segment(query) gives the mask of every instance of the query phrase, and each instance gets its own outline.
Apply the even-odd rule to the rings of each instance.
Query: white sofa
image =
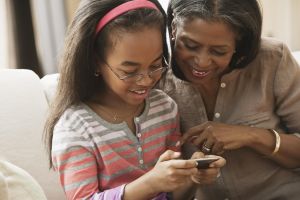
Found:
[[[57,176],[53,171],[49,171],[47,157],[42,141],[42,133],[48,107],[48,100],[52,99],[53,97],[56,85],[58,74],[47,75],[41,80],[32,71],[26,70],[11,70],[0,70],[0,156],[1,157],[22,168],[32,175],[42,187],[46,195],[48,200],[59,200],[64,199],[64,195],[58,180]],[[295,52],[294,54],[299,64],[300,62],[300,52]]]
[[[48,103],[43,90],[43,86],[38,76],[33,72],[29,70],[13,69],[7,70],[0,70],[0,159],[3,159],[27,171],[41,186],[48,200],[61,200],[65,199],[63,192],[59,183],[59,180],[55,172],[49,170],[47,156],[42,140],[42,133],[48,107]],[[31,199],[35,200],[39,199]]]

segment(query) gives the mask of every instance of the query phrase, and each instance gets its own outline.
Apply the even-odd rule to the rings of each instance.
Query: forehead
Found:
[[[234,43],[236,40],[236,34],[232,28],[227,24],[221,21],[206,21],[200,18],[195,18],[191,19],[179,20],[177,24],[176,25],[176,31],[180,38],[181,37],[185,37],[202,43],[204,41],[209,42],[216,45],[220,44],[225,45],[231,45],[233,41]]]
[[[106,54],[109,58],[113,57],[126,60],[136,60],[134,61],[143,60],[148,58],[152,58],[162,53],[163,46],[162,35],[160,28],[154,27],[145,27],[140,30],[136,31],[125,31],[120,34],[113,35],[110,37],[112,41],[113,45],[109,47]]]

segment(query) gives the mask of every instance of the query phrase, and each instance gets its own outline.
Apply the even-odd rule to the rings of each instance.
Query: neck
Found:
[[[116,97],[113,98],[111,97],[97,95],[89,101],[87,102],[90,107],[97,113],[102,117],[104,117],[108,120],[112,122],[120,122],[132,119],[137,116],[141,113],[144,107],[144,102],[140,104],[136,105],[131,105],[123,101]],[[117,100],[119,99],[120,101]]]
[[[194,84],[195,89],[196,88],[204,94],[208,94],[215,93],[218,91],[220,84],[220,79],[209,79],[204,82],[204,81],[200,84]]]

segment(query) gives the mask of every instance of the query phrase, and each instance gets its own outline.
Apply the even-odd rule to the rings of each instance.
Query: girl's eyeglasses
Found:
[[[123,81],[127,83],[135,83],[141,81],[146,75],[150,77],[151,79],[155,79],[158,78],[167,70],[168,66],[167,62],[166,61],[164,57],[162,60],[162,66],[152,70],[145,74],[141,73],[136,73],[128,75],[120,75],[116,72],[115,72],[111,66],[106,63],[105,63],[108,68],[113,72],[116,77]]]

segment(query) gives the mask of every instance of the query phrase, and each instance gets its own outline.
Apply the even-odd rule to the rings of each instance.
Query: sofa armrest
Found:
[[[17,69],[8,69],[6,70],[0,70],[0,147],[1,157],[26,171],[37,180],[42,187],[48,199],[51,200],[64,199],[64,194],[60,185],[58,175],[54,172],[49,170],[48,159],[44,146],[42,138],[44,125],[46,119],[48,108],[47,100],[43,91],[43,87],[39,78],[33,71]]]
[[[51,99],[52,101],[54,97],[56,92],[57,83],[59,78],[59,74],[57,73],[53,74],[45,75],[41,80],[43,87],[44,92],[48,103],[50,106]]]

